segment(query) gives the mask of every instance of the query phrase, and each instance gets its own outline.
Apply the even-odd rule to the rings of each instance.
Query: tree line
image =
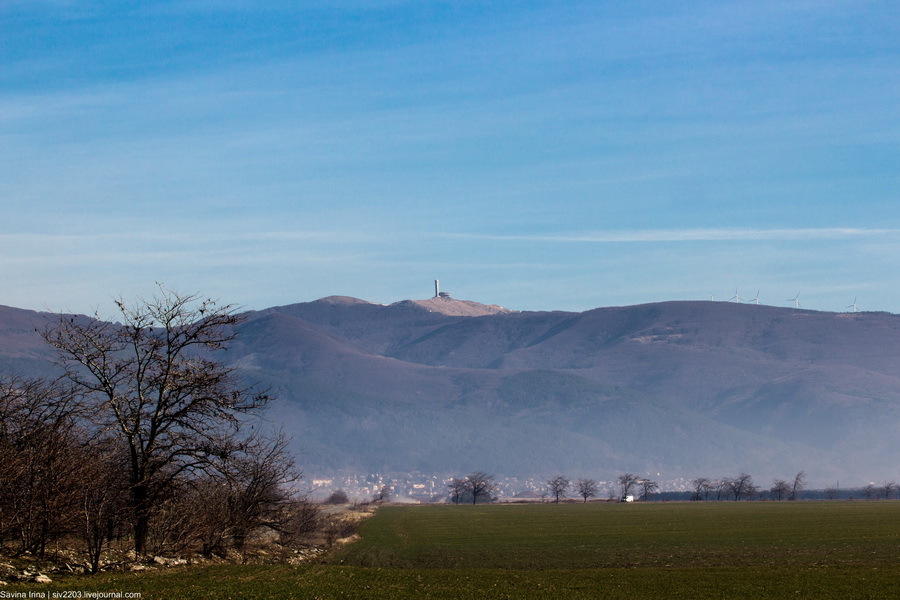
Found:
[[[689,499],[695,501],[737,501],[758,499],[785,500],[791,501],[798,500],[806,489],[806,473],[800,470],[791,480],[773,479],[771,487],[765,489],[755,484],[751,475],[742,472],[735,476],[715,479],[700,477],[692,480]],[[494,477],[479,471],[462,478],[452,478],[448,483],[450,501],[457,504],[495,501],[496,483]],[[600,493],[600,485],[595,479],[581,478],[573,481],[561,474],[546,480],[541,499],[549,498],[556,504],[567,498],[571,491],[585,503]],[[609,488],[608,500],[625,500],[636,496],[640,500],[649,500],[660,491],[658,482],[629,472],[617,475],[618,497],[614,488]],[[900,487],[893,481],[886,481],[880,486],[870,484],[856,491],[865,499],[889,499],[900,495]],[[826,499],[835,499],[845,495],[836,484],[822,490],[820,496]]]
[[[476,471],[463,478],[451,478],[447,485],[450,493],[450,499],[455,504],[467,503],[476,504],[480,501],[483,502],[489,502],[494,501],[497,487],[494,476],[481,471]]]
[[[741,471],[737,476],[714,479],[703,477],[697,478],[691,481],[692,489],[691,500],[697,501],[730,499],[735,501],[748,500],[759,497],[763,494],[763,490],[755,484],[751,475]],[[797,500],[806,486],[806,475],[804,471],[799,471],[791,481],[780,479],[775,479],[772,486],[768,491],[773,500]]]
[[[465,477],[450,479],[447,485],[451,502],[457,504],[495,501],[497,486],[495,477],[479,470]],[[557,475],[546,482],[546,490],[542,497],[551,497],[556,504],[566,498],[570,490],[574,489],[584,503],[597,496],[600,487],[596,480],[583,478],[573,481],[562,475]],[[660,488],[658,483],[648,479],[644,479],[627,472],[618,478],[622,491],[620,498],[627,497],[636,486],[640,489],[642,499],[647,499]]]
[[[315,509],[293,490],[301,474],[290,455],[284,435],[262,435],[247,424],[269,401],[267,394],[239,385],[232,371],[212,358],[229,344],[240,318],[231,306],[222,306],[211,300],[177,294],[161,287],[158,297],[132,305],[117,301],[119,323],[78,317],[64,317],[40,334],[57,352],[63,374],[55,380],[19,378],[0,379],[0,543],[43,557],[51,540],[77,539],[89,557],[90,571],[97,572],[104,549],[114,540],[127,540],[136,553],[195,550],[206,556],[223,555],[230,549],[242,549],[253,530],[267,525],[287,544],[313,527]]]

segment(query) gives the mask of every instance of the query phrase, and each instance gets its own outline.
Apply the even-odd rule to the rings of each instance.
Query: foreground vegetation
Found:
[[[307,547],[307,537],[319,527],[318,511],[295,490],[300,475],[283,434],[266,435],[242,424],[263,409],[270,397],[243,385],[232,369],[210,358],[235,338],[234,327],[242,320],[233,307],[160,288],[160,295],[132,306],[117,301],[120,322],[64,316],[41,334],[55,350],[64,374],[58,379],[0,377],[0,554],[37,557],[41,561],[63,554],[67,565],[93,572],[122,566],[121,546],[129,545],[135,558],[156,554],[226,558],[246,552],[253,536],[263,530],[275,539],[281,552]],[[0,565],[0,576],[13,569]]]
[[[138,592],[141,599],[370,599],[504,599],[508,598],[641,599],[781,599],[785,598],[836,599],[874,599],[896,598],[900,592],[899,569],[866,573],[847,568],[822,569],[810,568],[799,569],[758,567],[655,569],[650,568],[530,571],[514,571],[490,569],[396,569],[326,566],[289,567],[285,566],[243,566],[228,565],[150,575],[102,575],[39,588],[49,593],[65,590]],[[9,587],[9,591],[27,589]]]
[[[510,505],[385,507],[363,524],[359,541],[329,555],[324,563],[294,567],[281,565],[221,565],[135,574],[101,574],[92,578],[76,577],[38,588],[48,592],[64,590],[140,592],[142,598],[455,598],[754,598],[900,598],[900,565],[896,540],[900,538],[900,502],[787,502],[781,503],[678,503],[555,505]],[[36,589],[10,586],[5,591]]]

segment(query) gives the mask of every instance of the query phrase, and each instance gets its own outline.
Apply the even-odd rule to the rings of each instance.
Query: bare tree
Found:
[[[875,485],[870,483],[863,488],[863,493],[866,499],[873,499],[877,497],[877,491]]]
[[[596,496],[598,489],[597,482],[592,479],[586,479],[582,478],[577,480],[576,486],[579,496],[583,497],[583,502],[586,503],[591,498]]]
[[[77,468],[82,447],[90,441],[77,424],[79,405],[75,394],[59,385],[38,380],[9,379],[0,381],[0,537],[16,538],[19,552],[27,552],[43,557],[48,543],[52,538],[74,532],[74,516],[78,509],[77,494],[80,483]]]
[[[146,552],[150,554],[177,554],[189,552],[201,541],[205,545],[208,540],[214,539],[217,534],[221,536],[222,546],[219,556],[224,557],[225,547],[229,532],[227,491],[222,481],[210,477],[200,476],[188,480],[182,477],[174,480],[159,497],[151,516],[151,521],[147,529]]]
[[[79,456],[79,477],[80,483],[77,492],[81,516],[81,527],[79,532],[87,551],[90,573],[98,573],[102,553],[106,545],[113,540],[115,533],[125,516],[128,494],[127,479],[122,476],[122,456],[111,440],[102,440],[92,446]]]
[[[336,489],[323,500],[323,504],[335,505],[346,504],[350,502],[349,497],[343,489]]]
[[[731,480],[728,478],[720,478],[713,482],[713,488],[716,493],[716,501],[720,501],[723,495],[726,495],[730,493],[731,485]]]
[[[241,551],[250,532],[257,528],[264,526],[276,531],[282,530],[290,508],[297,499],[287,488],[301,477],[287,449],[288,441],[284,435],[280,434],[272,439],[253,437],[236,445],[233,452],[215,463],[218,475],[224,481],[227,492],[227,507],[226,520],[230,527],[230,536],[234,547]]]
[[[156,535],[150,538],[166,538],[167,546],[176,548],[184,544],[179,543],[184,538],[183,543],[197,542],[201,555],[209,559],[213,555],[223,558],[227,555],[232,530],[231,505],[230,507],[231,493],[228,482],[222,477],[210,475],[195,479],[178,491],[178,501],[172,511],[158,511],[158,517],[165,517],[170,512],[188,512],[193,517],[186,523],[176,518],[157,518],[156,527]],[[164,545],[157,543],[157,548]]]
[[[472,505],[476,504],[479,498],[490,498],[494,492],[495,488],[495,482],[493,476],[480,471],[477,471],[470,474],[466,477],[467,487],[467,492],[471,494],[472,500]]]
[[[707,500],[712,487],[712,482],[707,478],[701,477],[695,479],[691,482],[693,489],[692,497],[691,499],[696,501],[703,500]]]
[[[824,492],[826,499],[833,500],[837,498],[839,494],[839,485],[837,482],[834,486],[830,486],[826,488]]]
[[[283,529],[279,533],[279,541],[284,546],[291,546],[298,543],[302,543],[306,537],[319,529],[321,522],[321,514],[318,506],[306,500],[302,500],[292,506],[287,519],[285,520]]]
[[[644,479],[639,482],[639,485],[641,490],[640,499],[645,500],[649,500],[650,495],[659,489],[659,486],[657,482],[648,479]]]
[[[336,505],[341,504],[345,504],[349,503],[349,499],[346,493],[343,489],[339,489],[334,491],[325,499],[324,504],[331,504]]]
[[[897,484],[893,481],[885,481],[881,489],[882,495],[884,499],[890,499],[894,493],[897,488]]]
[[[761,495],[761,491],[760,487],[753,483],[750,483],[747,487],[744,497],[748,500],[753,500]]]
[[[747,497],[751,497],[755,487],[752,481],[752,477],[748,474],[742,472],[736,477],[728,480],[728,484],[729,490],[732,495],[734,500],[738,501],[742,498]]]
[[[797,500],[805,487],[806,483],[806,475],[804,471],[799,471],[795,476],[792,484],[790,493],[789,500]]]
[[[774,500],[780,501],[785,499],[791,491],[791,487],[789,483],[782,479],[777,479],[773,481],[773,485],[770,491],[771,495]]]
[[[559,475],[547,481],[547,486],[550,493],[554,498],[554,503],[559,503],[560,499],[566,497],[566,493],[570,485],[570,482],[565,476]]]
[[[388,485],[384,485],[374,494],[373,499],[374,502],[389,502],[391,497],[391,487]]]
[[[447,484],[450,493],[451,499],[454,504],[460,504],[461,499],[468,489],[468,483],[466,479],[453,477]]]
[[[122,324],[63,317],[56,326],[43,332],[44,339],[57,349],[67,377],[81,392],[93,410],[93,415],[102,429],[115,433],[127,454],[134,549],[144,553],[153,510],[175,479],[184,473],[203,466],[226,434],[237,430],[240,415],[262,407],[268,398],[237,386],[231,370],[206,357],[211,352],[223,349],[234,336],[234,327],[241,320],[231,306],[220,306],[212,300],[178,294],[160,287],[159,296],[131,307],[121,300],[116,303]]]
[[[637,483],[639,479],[637,475],[627,472],[620,475],[617,479],[621,492],[620,498],[623,499],[629,495],[630,495],[633,488]]]

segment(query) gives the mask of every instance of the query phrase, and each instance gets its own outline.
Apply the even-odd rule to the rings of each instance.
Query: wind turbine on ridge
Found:
[[[741,303],[742,299],[739,294],[738,290],[736,287],[735,293],[733,297],[729,299],[729,302]]]
[[[758,290],[756,296],[750,302],[754,304],[758,305],[760,304],[760,300],[759,295],[760,290]]]
[[[854,313],[859,312],[859,309],[857,303],[857,297],[854,297],[853,302],[845,308],[851,310],[849,311]]]
[[[800,308],[799,295],[799,290],[793,298],[785,300],[792,303],[793,303],[795,309],[799,309]]]

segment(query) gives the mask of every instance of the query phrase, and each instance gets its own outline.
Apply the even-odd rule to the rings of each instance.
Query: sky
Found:
[[[782,306],[799,291],[802,307],[842,311],[856,296],[861,310],[900,310],[900,4],[890,1],[509,2],[180,0],[135,3],[86,0],[1,0],[0,22],[0,304],[44,310],[104,311],[115,297],[136,298],[153,292],[155,282],[254,309],[344,294],[382,303],[431,296],[435,277],[458,297],[520,309],[573,309],[678,299],[728,299],[735,294]]]

